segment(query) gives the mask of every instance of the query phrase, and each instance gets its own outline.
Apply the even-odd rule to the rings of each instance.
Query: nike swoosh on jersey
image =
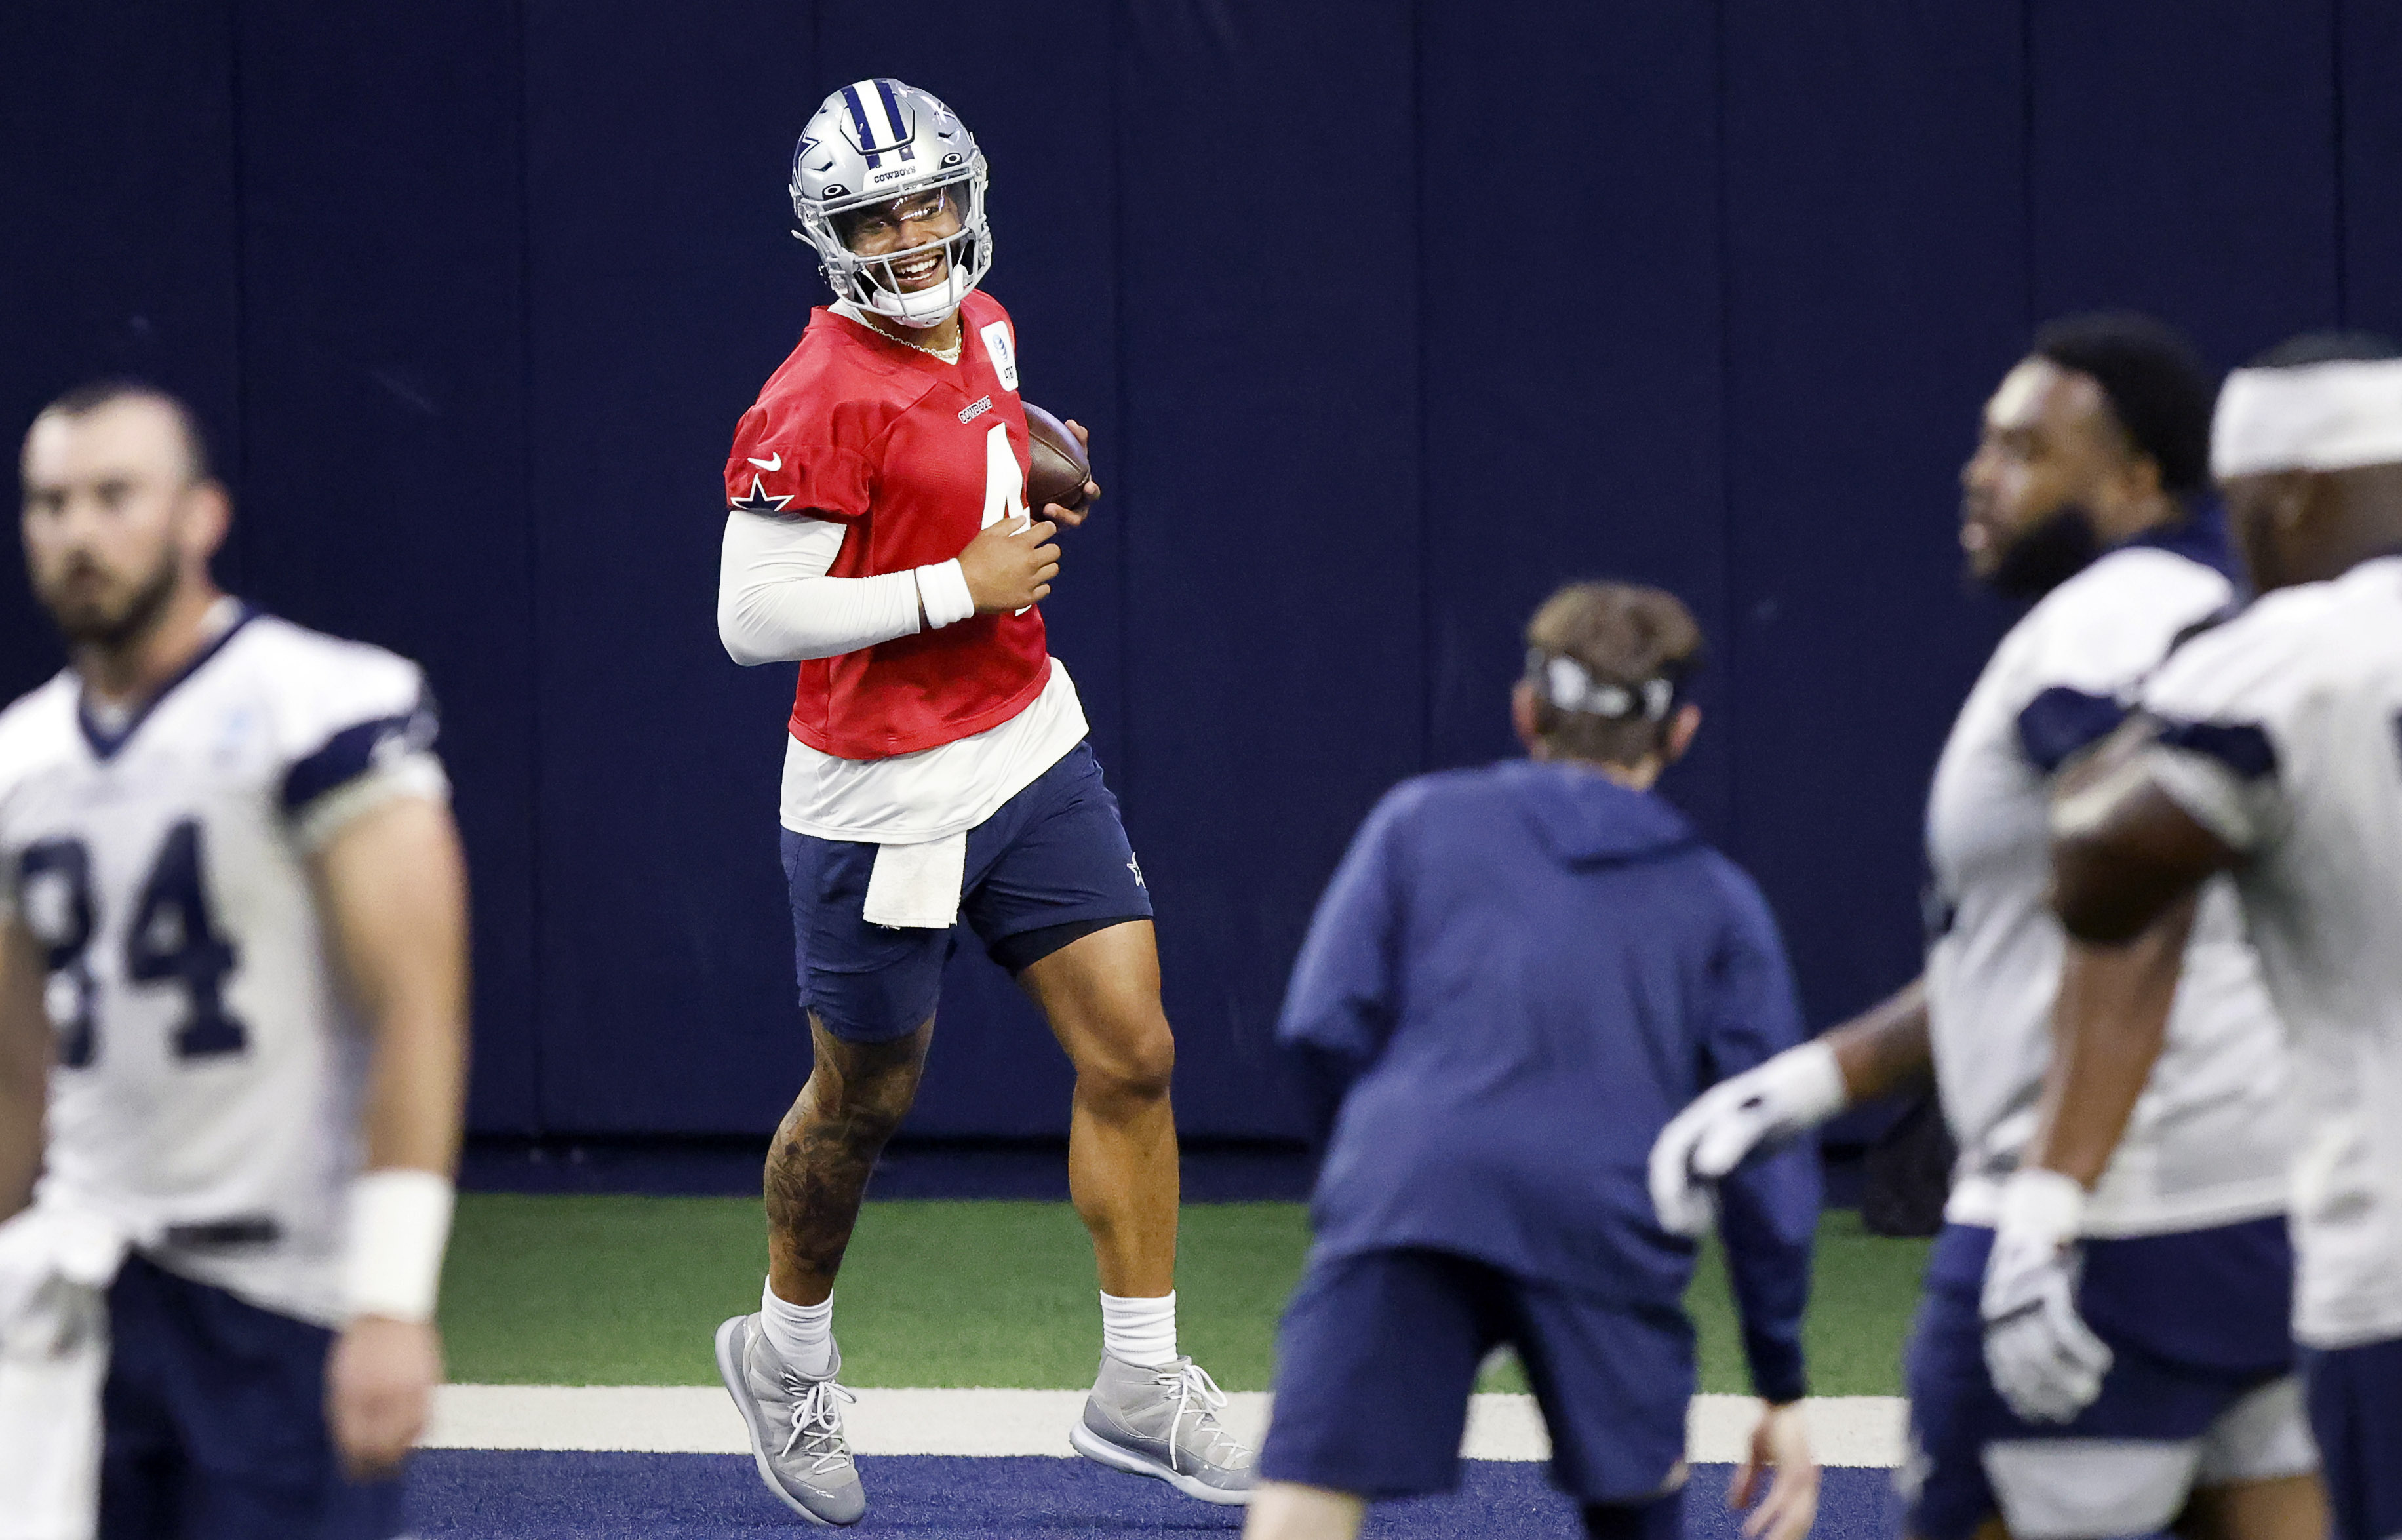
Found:
[[[776,451],[769,459],[747,457],[748,463],[765,471],[773,472],[780,470],[783,463],[780,451]]]

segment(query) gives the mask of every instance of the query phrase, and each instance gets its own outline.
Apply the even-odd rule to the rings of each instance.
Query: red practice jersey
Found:
[[[849,527],[830,576],[864,578],[956,558],[983,527],[1024,511],[1030,443],[1018,391],[1013,327],[998,300],[973,291],[961,305],[962,349],[952,365],[821,307],[814,310],[801,340],[739,423],[725,477],[732,508],[842,521]],[[1039,695],[1050,674],[1042,619],[1033,608],[1022,614],[982,616],[832,658],[802,661],[789,730],[809,747],[843,758],[872,759],[928,749],[985,730],[1015,716]]]

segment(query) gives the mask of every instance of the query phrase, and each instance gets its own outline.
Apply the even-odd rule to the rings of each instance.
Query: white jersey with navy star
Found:
[[[415,665],[386,652],[243,612],[228,602],[211,617],[221,630],[197,661],[135,716],[112,723],[92,709],[70,671],[0,712],[0,915],[21,918],[48,953],[47,1006],[57,1041],[41,1197],[108,1216],[160,1265],[286,1314],[334,1325],[342,1198],[363,1158],[359,1129],[368,1044],[341,1002],[311,886],[310,853],[354,814],[393,795],[446,796],[422,677]]]
[[[2278,590],[2179,650],[2146,688],[2142,704],[2163,720],[2162,747],[2150,757],[2154,775],[2186,809],[2249,859],[2235,873],[2239,894],[2273,997],[2292,1034],[2302,1127],[2290,1201],[2298,1255],[2296,1335],[2312,1347],[2337,1348],[2402,1337],[2402,556],[2367,562],[2337,580]]]
[[[1938,766],[1927,812],[1931,936],[1926,974],[1933,1055],[1942,1108],[1962,1152],[1947,1216],[1958,1224],[1993,1225],[2001,1182],[2016,1166],[2036,1124],[2066,938],[2044,900],[2049,875],[2048,811],[2054,771],[2120,723],[2136,689],[2181,633],[2229,602],[2229,582],[2202,560],[2155,545],[2133,545],[2108,553],[2044,598],[2005,637],[1964,705]],[[2205,891],[2160,1060],[2087,1212],[2086,1233],[2119,1237],[2199,1228],[2264,1217],[2282,1210],[2292,1116],[2283,1038],[2227,882]]]

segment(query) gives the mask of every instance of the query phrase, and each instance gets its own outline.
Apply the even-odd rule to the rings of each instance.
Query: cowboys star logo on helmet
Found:
[[[891,78],[873,78],[847,86],[826,98],[808,123],[795,152],[790,191],[798,228],[794,233],[815,247],[825,278],[838,298],[904,326],[923,329],[946,322],[990,268],[992,249],[986,210],[987,166],[973,136],[948,107],[932,94]],[[952,230],[892,249],[858,250],[867,228],[905,230],[955,223]]]

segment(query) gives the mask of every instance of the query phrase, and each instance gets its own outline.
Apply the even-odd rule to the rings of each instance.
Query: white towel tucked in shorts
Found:
[[[922,843],[879,845],[863,907],[864,919],[871,923],[890,928],[946,930],[958,921],[963,883],[967,833],[961,832]]]

